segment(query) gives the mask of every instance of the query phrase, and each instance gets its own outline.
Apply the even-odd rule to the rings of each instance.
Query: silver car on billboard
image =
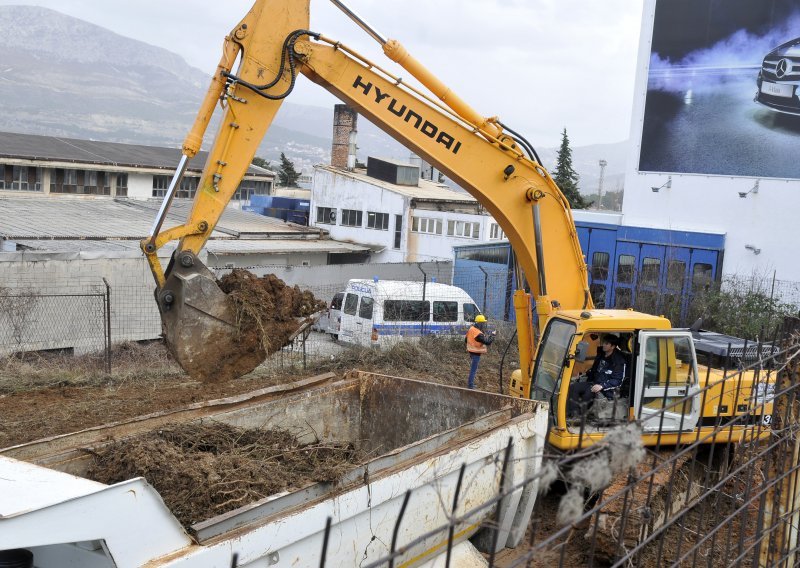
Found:
[[[779,46],[770,52],[764,57],[757,81],[758,89],[755,96],[755,101],[771,109],[776,111],[800,116],[800,38],[796,38]]]

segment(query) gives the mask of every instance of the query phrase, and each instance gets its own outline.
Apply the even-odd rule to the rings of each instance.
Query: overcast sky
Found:
[[[385,36],[397,40],[483,116],[497,116],[536,146],[556,146],[565,126],[573,146],[622,141],[628,138],[643,0],[344,0],[346,4]],[[247,12],[254,0],[0,0],[0,4],[27,4],[45,6],[104,27],[119,34],[171,50],[181,56],[190,64],[211,74],[218,62],[223,38]],[[328,0],[311,0],[311,29],[341,41],[401,76],[408,75],[384,57],[379,47]],[[320,88],[303,79],[290,100],[298,103],[330,106],[338,101]]]

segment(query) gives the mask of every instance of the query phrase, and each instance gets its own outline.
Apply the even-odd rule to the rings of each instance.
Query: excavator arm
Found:
[[[168,345],[180,364],[193,376],[206,379],[210,375],[237,376],[254,368],[260,361],[242,361],[242,350],[235,332],[234,317],[225,296],[197,257],[236,189],[280,105],[300,74],[320,85],[436,167],[470,193],[493,215],[510,241],[530,294],[518,290],[515,301],[523,377],[529,377],[534,355],[534,338],[538,332],[531,312],[536,311],[540,328],[555,308],[591,309],[585,265],[567,200],[524,141],[508,135],[497,118],[483,118],[428,71],[397,42],[366,28],[383,46],[384,53],[419,81],[428,92],[415,88],[339,43],[307,30],[309,18],[308,0],[259,0],[226,39],[222,60],[193,128],[183,147],[186,157],[196,153],[212,111],[219,100],[225,112],[197,190],[194,205],[186,223],[162,232],[161,225],[173,191],[169,192],[150,237],[141,242],[157,283],[156,295]],[[156,254],[165,243],[181,239],[165,271]],[[172,185],[176,186],[182,173],[180,166]],[[231,67],[238,55],[239,66],[234,74]]]

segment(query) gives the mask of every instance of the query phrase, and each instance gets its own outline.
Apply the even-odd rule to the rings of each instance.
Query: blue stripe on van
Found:
[[[416,336],[421,335],[422,325],[418,323],[410,324],[381,324],[373,325],[373,328],[377,330],[380,335],[393,335]],[[454,325],[425,323],[424,328],[426,335],[430,334],[443,335],[464,335],[472,324],[458,324]]]

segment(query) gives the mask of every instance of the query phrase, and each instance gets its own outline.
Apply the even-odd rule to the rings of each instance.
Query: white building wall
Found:
[[[378,186],[366,184],[358,180],[320,168],[315,173],[311,199],[311,225],[328,230],[332,239],[372,246],[375,251],[372,256],[372,261],[378,263],[409,262],[422,262],[440,260],[453,260],[453,246],[489,241],[489,228],[493,220],[490,216],[473,214],[417,209],[410,209],[410,198]],[[478,223],[480,227],[479,239],[447,236],[448,224],[450,220]],[[412,227],[412,216],[442,220],[442,235],[413,232]],[[366,228],[368,211],[390,214],[388,231]],[[362,227],[341,226],[342,209],[363,210]],[[337,208],[336,224],[317,223],[317,207]],[[400,248],[394,249],[396,215],[403,215]]]
[[[406,262],[416,262],[440,259],[453,260],[453,247],[470,244],[475,244],[488,241],[488,229],[489,217],[481,215],[451,212],[443,212],[415,209],[410,212],[412,216],[433,219],[440,219],[442,223],[442,235],[420,233],[409,230]],[[448,221],[460,221],[480,224],[479,239],[464,237],[448,236]]]
[[[723,273],[728,274],[759,274],[772,276],[774,272],[778,279],[800,281],[800,264],[796,260],[796,236],[797,212],[800,208],[800,181],[796,180],[681,174],[671,176],[671,187],[654,192],[651,188],[663,186],[669,179],[669,174],[641,173],[638,169],[656,0],[645,0],[635,90],[631,135],[632,142],[627,163],[623,208],[624,224],[650,227],[724,233],[726,237]],[[744,200],[737,193],[748,191],[759,181],[758,193],[750,193]],[[751,245],[760,251],[758,255],[744,245]]]
[[[337,175],[327,170],[316,169],[310,203],[310,224],[329,231],[332,239],[370,245],[377,251],[384,249],[372,257],[375,262],[403,262],[408,240],[409,223],[407,198],[377,186],[368,186],[350,177]],[[368,211],[389,214],[388,230],[366,229]],[[362,227],[341,226],[343,208],[363,211]],[[337,210],[336,224],[317,223],[317,207],[333,208]],[[394,249],[396,215],[403,215],[402,237],[400,249]]]

